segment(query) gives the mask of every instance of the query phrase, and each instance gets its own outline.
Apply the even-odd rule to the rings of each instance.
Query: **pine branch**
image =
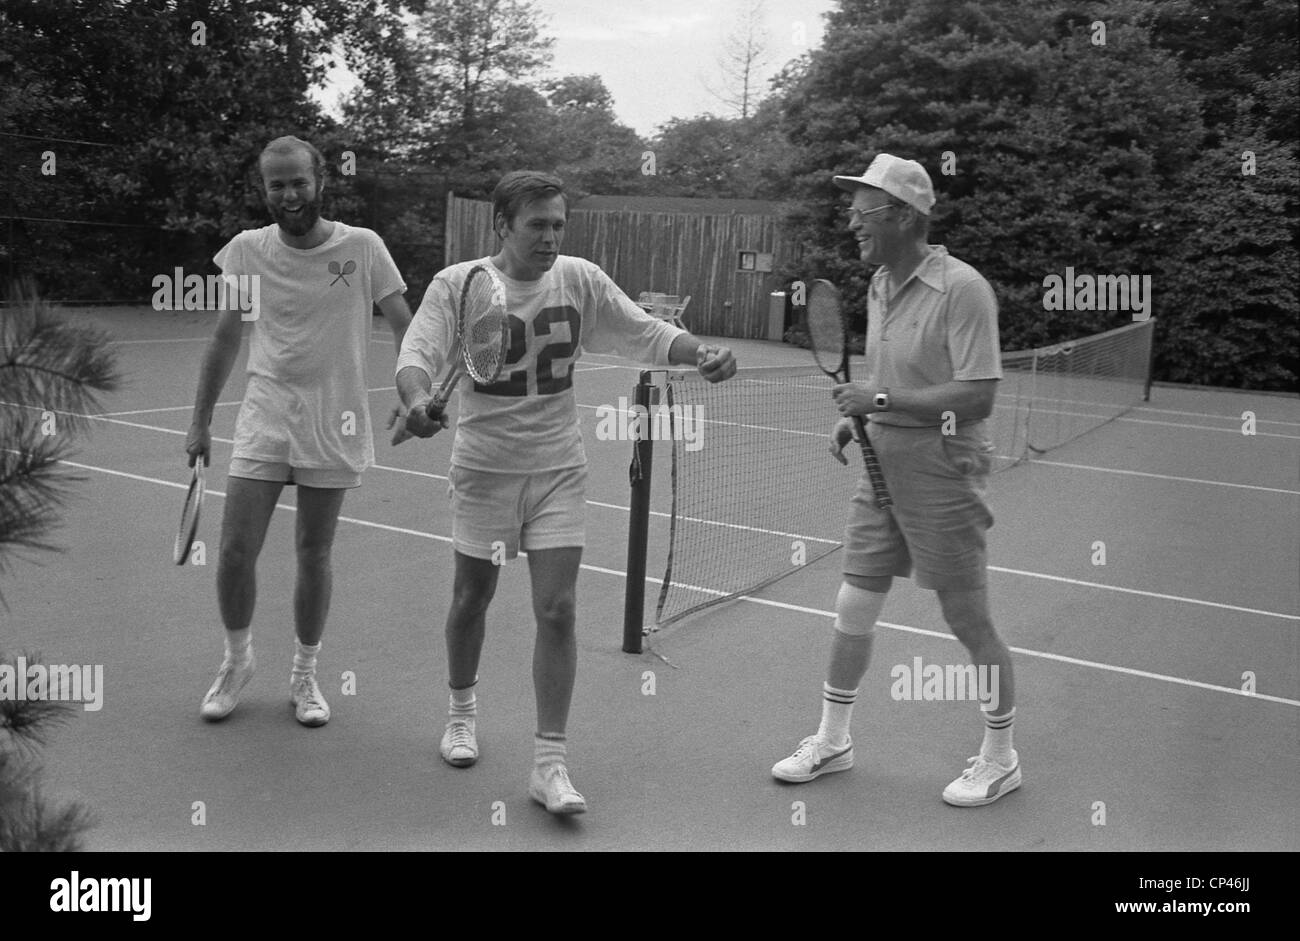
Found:
[[[28,762],[19,763],[12,754],[0,750],[0,852],[76,852],[83,848],[82,837],[85,831],[94,826],[95,820],[88,808],[76,801],[53,805],[40,793],[40,768]]]
[[[86,416],[99,410],[99,394],[116,390],[120,383],[120,374],[106,334],[96,328],[60,321],[38,297],[19,291],[12,294],[11,305],[0,312],[0,404],[51,412],[72,434],[84,431]]]
[[[76,712],[75,704],[66,701],[45,699],[21,699],[15,698],[0,698],[0,731],[8,732],[8,741],[17,751],[32,750],[47,745],[48,737],[55,727],[67,723]],[[25,652],[21,655],[28,667],[42,662],[41,654]],[[17,658],[7,658],[0,654],[0,663],[17,669]],[[16,677],[14,682],[27,683],[26,677]]]
[[[47,700],[22,700],[0,697],[0,729],[9,733],[0,743],[0,851],[79,851],[82,847],[82,835],[95,824],[93,816],[85,806],[75,801],[53,805],[42,796],[40,788],[41,768],[36,761],[36,750],[45,744],[52,727],[69,721],[76,707],[70,702]],[[28,665],[42,662],[39,653],[28,653],[23,656]],[[0,655],[0,662],[16,667],[16,662]],[[26,676],[16,678],[16,682],[26,682]]]
[[[47,539],[71,493],[71,485],[81,479],[59,464],[67,458],[78,435],[88,432],[89,416],[100,410],[99,394],[117,389],[121,377],[106,335],[94,328],[67,323],[57,319],[33,292],[21,289],[12,295],[11,306],[0,312],[0,574],[7,573],[16,550],[58,551]]]

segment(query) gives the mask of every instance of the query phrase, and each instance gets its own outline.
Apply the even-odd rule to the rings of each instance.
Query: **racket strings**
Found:
[[[488,276],[473,277],[467,285],[463,299],[463,338],[466,368],[477,382],[493,382],[499,373],[505,358],[507,328],[504,301],[504,288]]]
[[[181,532],[188,535],[193,527],[198,515],[199,507],[199,502],[196,494],[191,494],[187,499],[183,509],[181,523]]]
[[[837,304],[825,302],[818,302],[815,298],[810,300],[807,309],[807,323],[810,343],[813,353],[819,362],[838,362],[844,348],[845,340],[845,333],[840,311]]]

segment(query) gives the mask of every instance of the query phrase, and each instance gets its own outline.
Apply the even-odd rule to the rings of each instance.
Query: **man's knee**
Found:
[[[314,539],[299,538],[296,549],[298,566],[302,570],[321,571],[329,568],[332,550],[332,540],[322,538]]]
[[[571,590],[550,593],[546,597],[537,599],[534,604],[534,612],[539,628],[563,633],[572,630],[576,616],[576,605],[575,592]]]
[[[471,619],[484,615],[494,596],[497,581],[498,569],[488,561],[458,554],[451,603],[454,620]]]
[[[855,583],[865,577],[859,576],[845,576],[836,599],[836,608],[835,631],[848,637],[868,638],[873,635],[876,623],[882,610],[886,596],[885,592],[864,589]]]
[[[941,590],[937,592],[944,618],[956,637],[968,646],[981,644],[987,640],[996,637],[988,605],[986,589],[972,590]]]
[[[252,569],[256,562],[260,548],[251,538],[239,531],[223,530],[219,555],[219,566],[222,571],[229,573],[241,573]]]

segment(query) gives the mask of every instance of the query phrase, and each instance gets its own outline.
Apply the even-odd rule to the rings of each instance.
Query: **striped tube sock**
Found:
[[[566,764],[566,737],[564,733],[539,733],[535,735],[534,743],[535,747],[535,763],[537,767],[542,768],[552,764]]]
[[[980,754],[989,758],[1008,768],[1013,762],[1012,738],[1015,715],[1014,707],[999,717],[984,712],[986,728]]]
[[[321,648],[321,644],[308,645],[295,638],[296,650],[293,661],[292,680],[297,681],[303,677],[315,674],[317,655]]]
[[[477,713],[477,703],[476,692],[477,676],[474,683],[467,687],[459,689],[452,687],[450,691],[449,716],[453,718],[459,717],[474,718]]]
[[[234,663],[241,663],[246,662],[251,654],[251,627],[240,630],[226,632],[225,655],[226,659]]]
[[[847,744],[849,737],[849,729],[852,711],[858,693],[858,689],[848,690],[837,689],[826,682],[823,687],[823,714],[817,736],[834,747],[842,747]]]

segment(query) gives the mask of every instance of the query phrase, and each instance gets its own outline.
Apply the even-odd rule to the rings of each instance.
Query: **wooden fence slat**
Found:
[[[573,210],[562,251],[591,260],[602,267],[620,287],[634,299],[641,291],[658,291],[692,298],[685,316],[688,327],[699,335],[750,338],[766,338],[769,293],[783,287],[772,273],[737,271],[739,251],[772,253],[776,267],[784,261],[787,248],[775,216],[748,214]],[[490,203],[448,195],[445,261],[450,265],[496,252]]]

